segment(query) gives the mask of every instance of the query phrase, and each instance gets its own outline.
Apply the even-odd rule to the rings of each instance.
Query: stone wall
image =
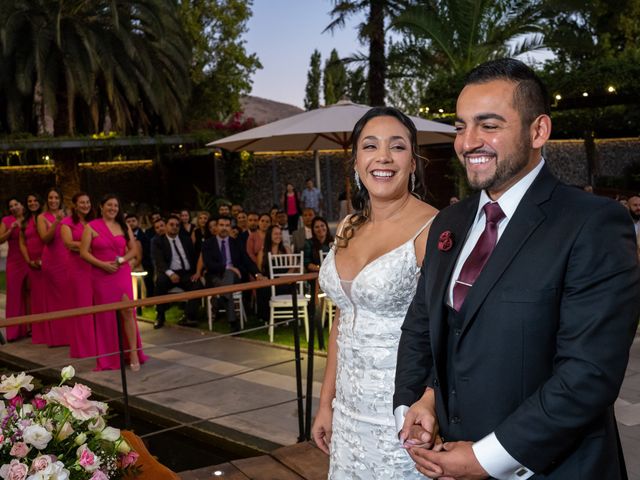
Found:
[[[590,182],[587,177],[587,163],[584,142],[580,140],[552,140],[545,146],[545,157],[552,171],[564,182],[575,185],[584,185]],[[629,139],[595,139],[596,155],[596,169],[594,173],[595,177],[621,177],[625,175],[625,170],[635,164],[640,164],[640,139],[636,138]]]

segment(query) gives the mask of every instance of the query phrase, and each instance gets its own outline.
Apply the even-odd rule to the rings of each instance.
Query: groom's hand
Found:
[[[399,438],[406,448],[410,448],[414,446],[419,446],[423,448],[433,448],[436,443],[439,429],[435,411],[435,395],[433,389],[427,388],[422,398],[412,405],[406,414],[402,429],[399,434]]]
[[[409,449],[409,453],[416,464],[416,467],[419,472],[429,477],[444,480],[450,478],[454,478],[457,480],[481,480],[489,477],[488,473],[482,468],[474,454],[472,447],[472,442],[460,441],[462,442],[449,442],[444,444],[441,451],[430,450],[416,447]]]

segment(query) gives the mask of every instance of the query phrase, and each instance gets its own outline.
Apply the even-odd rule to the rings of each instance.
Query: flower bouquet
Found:
[[[23,373],[7,376],[3,375],[0,381],[0,392],[7,402],[0,401],[0,477],[4,480],[96,480],[119,479],[137,475],[138,471],[135,465],[138,455],[126,442],[118,429],[106,425],[105,417],[108,409],[107,404],[89,399],[91,391],[87,386],[77,383],[72,387],[64,384],[76,374],[72,366],[62,369],[62,379],[59,385],[52,387],[47,392],[34,392],[33,377]]]

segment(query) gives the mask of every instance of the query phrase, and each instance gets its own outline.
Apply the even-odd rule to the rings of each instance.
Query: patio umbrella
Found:
[[[372,107],[358,104],[343,100],[333,105],[301,113],[221,139],[208,143],[207,146],[215,146],[234,152],[246,150],[254,152],[277,151],[310,151],[342,149],[345,153],[345,159],[348,159],[348,151],[351,145],[351,133],[356,122]],[[455,130],[452,126],[411,116],[418,133],[417,144],[422,145],[444,143],[452,143],[455,135]],[[348,164],[345,162],[345,190],[347,198],[347,208],[350,212],[351,185]],[[319,172],[318,158],[316,154],[316,172]]]
[[[353,103],[348,101],[341,101],[333,105],[305,112],[233,135],[207,144],[231,151],[251,151],[255,152],[272,151],[301,151],[340,149],[346,151],[350,148],[352,131],[357,120],[372,107]],[[454,142],[455,130],[452,126],[416,117],[411,117],[418,131],[418,145]]]

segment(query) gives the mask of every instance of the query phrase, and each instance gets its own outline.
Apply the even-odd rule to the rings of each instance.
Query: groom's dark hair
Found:
[[[523,125],[528,126],[540,115],[550,115],[550,100],[547,88],[542,81],[530,67],[518,60],[510,58],[503,58],[486,62],[476,67],[467,74],[464,85],[481,84],[496,80],[505,80],[516,84],[513,101],[514,108],[520,113]]]

